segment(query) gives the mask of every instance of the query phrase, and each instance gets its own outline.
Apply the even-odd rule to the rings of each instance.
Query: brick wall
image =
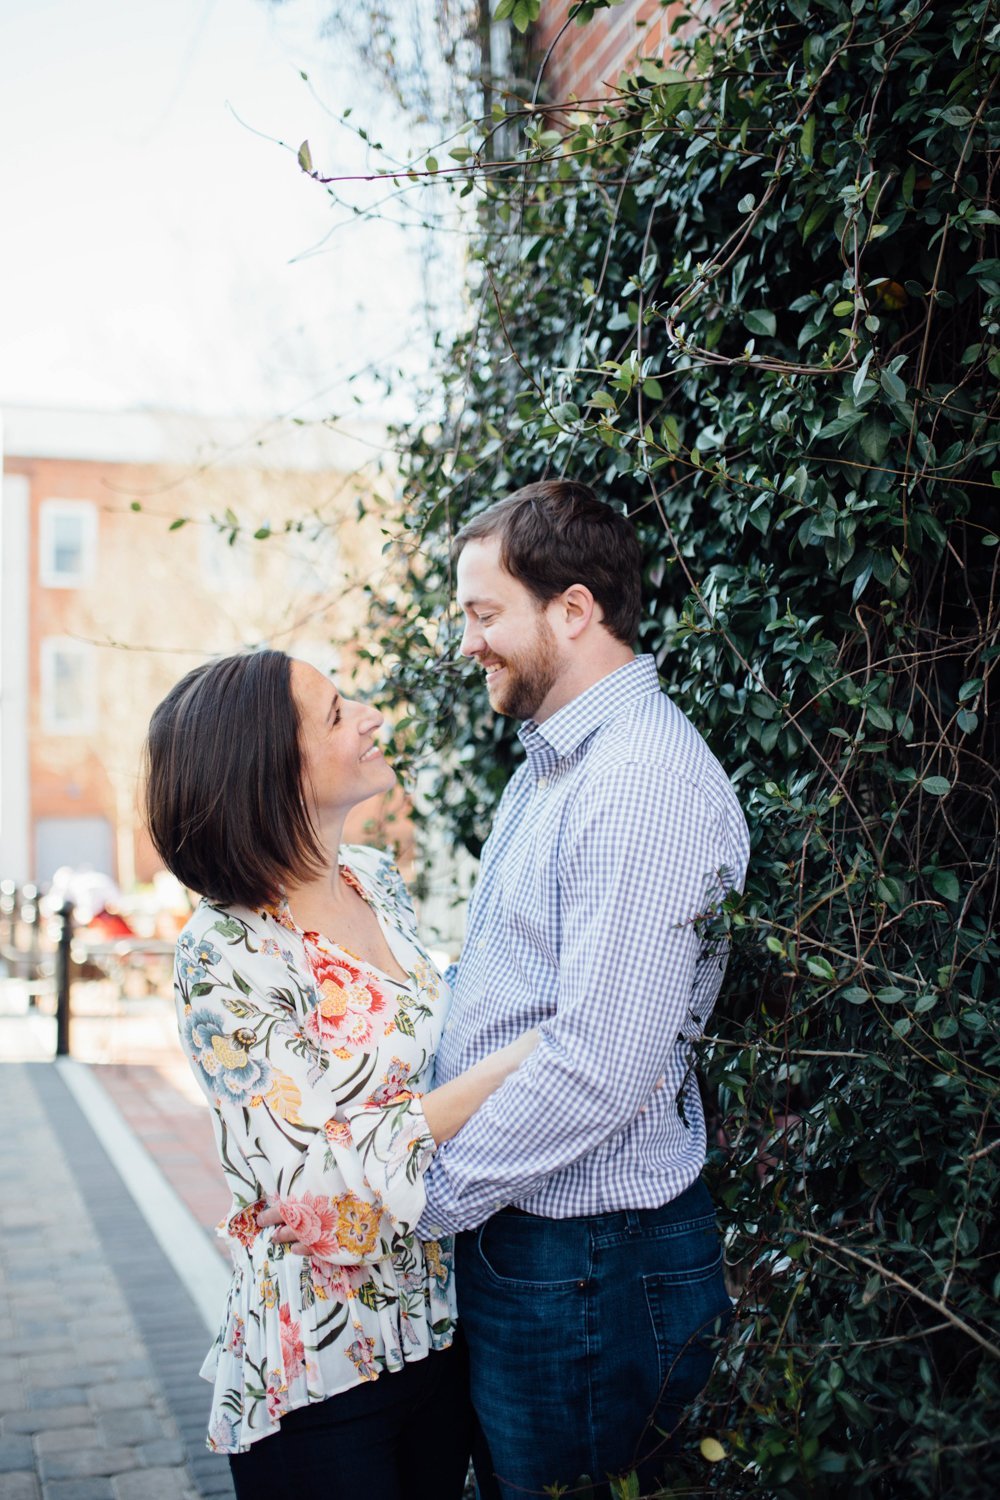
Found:
[[[203,471],[191,466],[8,456],[3,466],[7,475],[24,475],[30,487],[30,525],[27,556],[29,709],[27,718],[29,819],[33,847],[40,819],[102,819],[110,826],[114,842],[114,876],[125,886],[149,879],[160,864],[144,832],[136,808],[142,743],[150,712],[174,681],[199,661],[263,639],[324,666],[339,656],[340,672],[348,678],[365,617],[364,581],[377,571],[383,538],[376,518],[356,519],[353,502],[366,481],[334,472],[306,473],[224,468]],[[337,532],[336,552],[313,582],[300,576],[299,554],[324,555],[306,539],[292,556],[283,538],[253,545],[240,565],[240,579],[219,590],[205,573],[204,547],[209,514],[220,514],[229,504],[254,525],[266,520],[279,532],[284,518],[323,517]],[[43,718],[41,668],[43,642],[56,638],[91,643],[95,657],[93,729],[55,734]],[[45,500],[88,501],[98,513],[93,575],[80,587],[46,587],[40,577],[39,519]],[[411,835],[401,797],[374,799],[355,810],[346,833],[348,840],[380,843],[401,838],[406,856]],[[191,515],[192,525],[170,532],[170,518]],[[335,654],[330,640],[346,643]]]
[[[661,4],[659,0],[628,0],[612,9],[598,12],[584,27],[572,22],[563,31],[569,8],[568,0],[543,0],[538,23],[530,36],[538,67],[551,46],[552,54],[544,68],[540,98],[549,103],[560,102],[573,96],[581,100],[605,98],[612,92],[619,73],[641,56],[662,59],[669,50],[671,22],[682,8],[679,4]]]

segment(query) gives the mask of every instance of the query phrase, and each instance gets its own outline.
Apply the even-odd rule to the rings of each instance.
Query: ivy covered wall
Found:
[[[789,1497],[993,1496],[1000,1486],[998,1150],[997,730],[1000,306],[998,184],[1000,13],[988,0],[751,0],[681,25],[670,65],[646,61],[606,108],[512,107],[453,148],[456,190],[480,197],[468,329],[441,351],[428,418],[406,430],[397,536],[401,587],[372,600],[386,695],[455,839],[477,852],[517,748],[455,656],[448,541],[462,519],[523,482],[563,473],[586,480],[634,517],[645,548],[647,605],[640,644],[732,773],[751,825],[755,850],[745,897],[723,916],[734,937],[731,970],[701,1059],[712,1129],[709,1174],[725,1227],[739,1320],[701,1408],[692,1415],[675,1493]]]

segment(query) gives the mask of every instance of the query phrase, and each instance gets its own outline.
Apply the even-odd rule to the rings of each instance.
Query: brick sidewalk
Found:
[[[195,1500],[199,1496],[232,1495],[227,1463],[204,1448],[210,1390],[197,1374],[212,1338],[53,1063],[56,1024],[50,1006],[28,1007],[10,983],[0,980],[0,1342],[16,1355],[0,1376],[0,1496],[13,1500]],[[228,1250],[213,1232],[229,1203],[217,1156],[208,1109],[178,1044],[173,1003],[166,995],[112,1003],[101,986],[75,985],[71,1047],[205,1233],[221,1265],[229,1266]],[[124,1415],[105,1412],[109,1372],[136,1394]],[[106,1326],[94,1322],[92,1350],[86,1322],[105,1306],[115,1314]],[[76,1321],[68,1305],[79,1299],[86,1312]],[[42,1263],[46,1276],[28,1274]]]
[[[204,1326],[53,1063],[0,1063],[0,1332],[6,1356],[0,1388],[0,1491],[7,1500],[196,1500],[197,1496],[232,1495],[227,1464],[204,1451],[203,1438],[210,1393],[196,1373],[209,1341]]]
[[[72,1057],[89,1065],[135,1135],[196,1219],[207,1231],[226,1265],[230,1259],[225,1244],[214,1236],[214,1228],[228,1212],[230,1201],[218,1159],[207,1102],[197,1086],[178,1042],[173,998],[152,996],[140,1000],[112,1003],[110,986],[76,985],[70,1038]],[[55,1055],[55,1016],[9,1004],[0,1008],[0,1061],[44,1061]],[[6,989],[0,980],[0,1003]]]
[[[93,1071],[130,1127],[199,1223],[207,1230],[225,1264],[231,1264],[226,1243],[214,1235],[215,1226],[229,1213],[231,1199],[224,1182],[206,1102],[200,1094],[180,1093],[176,1073],[148,1064],[117,1064],[96,1065]]]

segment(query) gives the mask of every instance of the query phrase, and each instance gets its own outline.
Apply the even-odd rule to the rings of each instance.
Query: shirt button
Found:
[[[549,783],[549,777],[538,777],[536,784],[538,788],[543,789],[547,787]]]
[[[481,950],[485,949],[486,945],[486,940],[482,938],[477,941],[477,949]]]

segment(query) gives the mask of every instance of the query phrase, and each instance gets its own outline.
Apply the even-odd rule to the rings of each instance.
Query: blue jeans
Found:
[[[459,1314],[470,1353],[472,1399],[488,1452],[479,1454],[476,1470],[482,1500],[522,1500],[553,1485],[573,1486],[589,1475],[596,1495],[607,1495],[606,1477],[637,1469],[643,1493],[654,1484],[683,1411],[705,1385],[714,1358],[714,1334],[727,1326],[732,1312],[722,1275],[721,1247],[710,1196],[700,1179],[672,1202],[662,1207],[553,1221],[507,1209],[457,1240],[456,1278]]]

